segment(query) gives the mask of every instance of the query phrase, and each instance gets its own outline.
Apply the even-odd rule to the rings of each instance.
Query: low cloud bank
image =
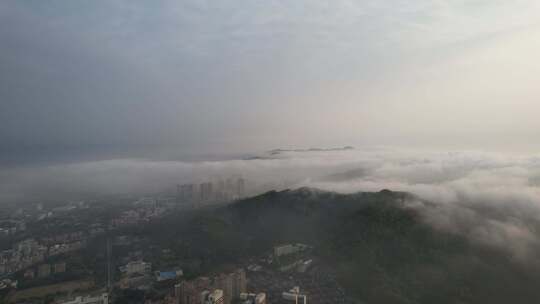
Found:
[[[386,149],[365,149],[367,150],[285,151],[277,153],[265,153],[249,160],[230,160],[199,162],[159,161],[132,159],[113,160],[6,170],[0,173],[0,202],[34,202],[42,199],[125,193],[145,193],[172,190],[177,183],[199,182],[210,179],[240,176],[247,178],[252,194],[269,189],[306,186],[346,193],[387,189],[410,192],[422,199],[435,203],[435,208],[426,208],[419,201],[410,204],[423,211],[428,222],[438,228],[464,234],[473,240],[507,249],[516,259],[530,259],[540,248],[540,156],[514,156],[473,152],[456,152],[448,153],[405,151]]]
[[[427,221],[435,227],[464,235],[473,241],[497,247],[504,250],[517,260],[531,262],[532,258],[538,262],[537,256],[540,251],[540,189],[539,185],[540,169],[540,159],[535,156],[509,156],[494,154],[468,152],[450,153],[406,153],[394,151],[394,152],[377,153],[368,161],[368,165],[356,175],[352,174],[349,179],[337,179],[328,177],[305,181],[303,185],[341,192],[370,191],[378,191],[384,188],[393,190],[410,192],[422,199],[434,203],[433,207],[428,208],[421,202],[410,202],[412,206],[423,212]],[[346,171],[338,176],[347,176]]]

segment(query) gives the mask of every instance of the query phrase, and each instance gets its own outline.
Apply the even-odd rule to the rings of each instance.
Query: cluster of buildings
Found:
[[[80,209],[86,209],[90,206],[83,201],[77,202],[69,202],[68,204],[50,209],[46,211],[42,203],[35,204],[35,210],[19,209],[17,212],[18,215],[22,217],[26,217],[30,216],[31,217],[35,216],[38,221],[68,213]]]
[[[111,224],[111,228],[115,228],[125,226],[134,225],[145,222],[148,222],[153,219],[161,216],[166,212],[165,208],[158,207],[155,205],[148,206],[144,206],[131,210],[127,210],[123,212],[116,218],[112,219]]]
[[[44,261],[47,256],[48,250],[46,246],[41,245],[33,239],[28,239],[17,243],[10,249],[0,252],[0,275],[10,274],[21,270]]]
[[[106,231],[106,225],[99,223],[92,224],[86,229],[82,231],[77,231],[66,233],[56,234],[40,238],[39,241],[43,245],[51,247],[51,246],[60,245],[59,247],[65,247],[64,245],[70,245],[66,247],[75,247],[82,245],[82,249],[86,245],[86,241],[89,239],[105,233]],[[81,249],[78,248],[74,250]]]
[[[200,184],[186,184],[177,186],[177,204],[187,204],[215,202],[219,202],[228,201],[244,197],[246,193],[245,179],[241,178],[229,178],[225,180],[220,179],[216,182],[204,182]]]
[[[126,275],[130,276],[136,274],[145,274],[150,272],[151,270],[151,263],[146,262],[142,261],[131,261],[125,265],[120,267],[120,272]]]
[[[189,280],[183,280],[174,285],[174,289],[172,294],[167,295],[164,299],[158,300],[147,301],[147,303],[188,304],[266,304],[270,302],[277,304],[282,303],[307,304],[308,296],[305,292],[301,292],[299,287],[295,285],[292,289],[283,286],[291,283],[280,284],[281,288],[277,293],[273,290],[273,298],[270,300],[264,286],[255,287],[255,289],[261,289],[257,292],[248,292],[247,275],[243,269],[235,270],[237,271],[221,273],[211,277],[204,276]],[[135,272],[149,272],[148,268],[148,264],[142,263],[126,265],[125,272],[130,268]],[[180,274],[171,272],[169,279],[177,279]],[[155,272],[157,280],[158,273],[164,274],[162,272]]]
[[[242,268],[232,273],[222,273],[212,278],[206,277],[202,277],[189,281],[183,281],[176,285],[174,289],[174,294],[177,304],[212,304],[216,303],[231,304],[235,300],[240,299],[242,294],[246,294],[247,284],[246,273]],[[216,295],[212,297],[209,295]]]
[[[160,271],[155,271],[154,274],[157,282],[167,281],[169,280],[173,280],[183,276],[183,270],[179,269],[178,270]]]
[[[58,262],[60,263],[48,264],[49,263],[42,264],[37,267],[37,272],[36,269],[32,268],[27,269],[24,273],[24,278],[27,279],[32,279],[36,277],[40,278],[44,278],[48,277],[52,274],[54,274],[65,273],[67,268],[65,262]]]
[[[240,295],[240,304],[266,304],[266,294],[264,293],[256,293],[258,294],[252,293],[243,293],[241,294]]]
[[[86,234],[82,231],[75,231],[77,232],[66,233],[49,236],[40,238],[40,242],[44,245],[49,245],[63,243],[68,243],[78,241],[85,239]]]
[[[298,259],[285,264],[279,266],[279,270],[282,272],[286,272],[294,270],[298,272],[303,273],[307,271],[311,266],[313,264],[313,260],[311,259],[305,259],[307,260],[302,259]]]
[[[86,247],[86,241],[82,240],[81,241],[77,241],[69,243],[65,243],[57,244],[51,246],[50,245],[48,254],[50,257],[75,251],[82,249]]]
[[[212,291],[205,291],[201,293],[201,300],[202,304],[223,304],[224,302],[224,294],[223,290],[219,289],[216,289]]]
[[[122,275],[121,279],[118,281],[117,286],[121,289],[137,289],[144,290],[149,289],[153,281],[151,274],[152,267],[151,263],[140,260],[131,261],[123,266],[119,269]]]
[[[16,243],[11,249],[0,252],[0,275],[11,274],[21,270],[26,269],[34,265],[44,262],[46,258],[82,249],[87,243],[83,240],[69,243],[55,244],[50,246],[46,246],[33,239],[29,239]],[[32,277],[29,273],[29,277]],[[42,277],[39,274],[38,277]]]
[[[26,224],[24,221],[14,220],[2,220],[4,221],[0,221],[0,236],[9,237],[7,236],[12,236],[19,232],[23,232],[26,231]]]
[[[313,264],[313,260],[305,257],[304,253],[309,249],[311,249],[311,247],[307,245],[299,243],[294,244],[285,244],[274,247],[273,254],[274,259],[278,262],[280,271],[285,272],[293,270],[303,273],[307,271]]]
[[[120,289],[134,289],[145,290],[150,288],[153,282],[162,282],[176,279],[183,276],[183,271],[180,269],[175,269],[163,271],[156,271],[152,272],[152,264],[141,260],[137,260],[129,262],[123,266],[119,267],[122,277],[117,284]]]
[[[289,301],[293,301],[297,304],[307,304],[307,295],[303,294],[300,293],[300,289],[297,285],[290,290],[282,293],[282,298],[285,300]]]
[[[9,275],[44,262],[49,257],[55,256],[79,250],[85,248],[87,239],[105,233],[105,226],[100,223],[96,223],[89,226],[87,231],[84,230],[61,233],[55,233],[35,239],[32,238],[23,240],[14,244],[11,249],[0,251],[0,275]],[[75,202],[61,207],[55,208],[50,211],[45,211],[42,203],[38,203],[35,208],[25,209],[19,208],[12,214],[8,218],[0,220],[0,236],[12,236],[27,231],[27,225],[34,221],[35,224],[46,218],[50,218],[54,215],[61,215],[72,210],[84,208],[89,208],[84,202]],[[56,217],[54,224],[60,226],[69,226],[78,219],[70,213],[65,217]]]
[[[109,304],[109,295],[106,293],[104,293],[98,296],[79,296],[72,300],[61,302],[58,304]]]
[[[277,257],[289,255],[304,251],[310,248],[309,246],[304,244],[298,243],[294,244],[285,244],[277,246],[274,247],[274,256]]]
[[[0,290],[3,290],[9,288],[17,288],[18,282],[19,281],[8,279],[4,279],[0,281]]]

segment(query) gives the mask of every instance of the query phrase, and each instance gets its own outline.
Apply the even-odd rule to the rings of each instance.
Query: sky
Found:
[[[540,52],[540,2],[533,0],[463,0],[253,1],[235,0],[211,1],[195,0],[173,1],[71,1],[8,0],[0,2],[0,156],[2,164],[22,164],[36,161],[55,162],[136,157],[166,157],[184,154],[214,154],[247,151],[260,151],[282,147],[343,146],[387,146],[456,148],[461,149],[534,151],[540,144],[533,142],[540,135],[538,74],[540,66],[537,56]]]

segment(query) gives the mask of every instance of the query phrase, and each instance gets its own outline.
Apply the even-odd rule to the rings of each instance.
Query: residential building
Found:
[[[83,241],[75,241],[75,242],[56,244],[54,245],[49,247],[49,256],[54,256],[62,254],[79,250],[85,247],[87,242]]]
[[[226,274],[222,273],[214,278],[214,286],[222,290],[224,295],[224,304],[229,304],[231,303],[234,296],[233,285],[234,285],[235,277],[234,273]]]
[[[51,268],[50,264],[43,264],[38,267],[38,276],[39,278],[43,278],[48,277],[51,273]]]
[[[159,282],[168,280],[172,280],[177,278],[183,276],[183,272],[180,268],[179,270],[167,271],[157,271],[154,273],[157,281]]]
[[[266,294],[264,293],[260,293],[256,294],[252,293],[242,293],[240,296],[240,304],[266,304]]]
[[[311,266],[313,264],[313,260],[312,259],[308,259],[310,260],[302,261],[299,265],[298,264],[297,271],[303,273],[307,271]]]
[[[195,191],[195,187],[194,184],[183,184],[185,185],[180,185],[178,189],[178,197],[179,203],[183,203],[192,202],[194,198]]]
[[[208,295],[211,293],[210,290],[220,290],[222,293],[222,299],[219,303],[228,304],[235,303],[235,300],[239,299],[241,294],[246,292],[246,287],[247,283],[246,274],[242,268],[234,272],[220,274],[211,279],[206,277],[202,277],[189,281],[183,281],[175,286],[175,297],[179,300],[179,304],[204,304]]]
[[[295,304],[307,304],[307,295],[303,294],[300,293],[300,289],[297,285],[287,292],[282,292],[282,297],[284,300],[291,301],[295,302]]]
[[[32,269],[27,269],[24,274],[24,278],[27,279],[33,279],[35,276],[35,271]]]
[[[236,186],[236,194],[238,198],[242,198],[245,194],[245,181],[243,178],[239,178],[237,181]]]
[[[109,302],[109,297],[107,293],[102,294],[102,295],[94,297],[90,296],[81,297],[81,296],[76,297],[74,300],[67,301],[59,303],[60,304],[108,304]]]
[[[296,244],[287,244],[276,246],[274,248],[274,256],[278,257],[295,253],[302,251],[303,251],[309,248],[308,246],[303,244],[298,243]]]
[[[224,295],[223,290],[217,289],[213,291],[208,293],[205,293],[203,297],[203,304],[223,304],[224,302]]]
[[[214,287],[223,290],[224,294],[224,303],[228,304],[232,303],[235,299],[239,298],[241,294],[246,292],[246,284],[247,286],[246,273],[242,268],[234,272],[226,274],[220,274],[214,278]]]
[[[178,300],[178,304],[201,304],[201,294],[206,290],[210,289],[211,283],[210,278],[206,277],[200,277],[196,279],[189,281],[183,281],[175,285],[174,292],[175,296]]]
[[[130,262],[124,266],[120,267],[120,271],[125,274],[128,275],[139,274],[143,274],[147,273],[151,271],[151,263],[149,263],[142,261],[134,261]]]
[[[213,199],[213,185],[211,182],[208,182],[200,184],[200,200],[203,201],[208,201]]]
[[[247,288],[247,283],[246,274],[244,270],[243,269],[239,269],[234,273],[233,290],[233,298],[237,298],[239,297],[241,293],[245,293]]]
[[[62,263],[57,263],[53,265],[53,270],[55,274],[58,273],[62,273],[66,272],[66,263],[64,262],[60,262]]]
[[[146,290],[150,289],[151,286],[153,282],[153,278],[150,276],[146,274],[135,274],[133,275],[124,277],[118,281],[117,286],[121,289],[131,289]]]

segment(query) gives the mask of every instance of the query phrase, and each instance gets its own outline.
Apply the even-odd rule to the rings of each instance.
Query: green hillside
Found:
[[[510,256],[493,248],[470,243],[465,237],[436,230],[426,224],[418,210],[407,207],[405,202],[413,196],[409,194],[385,190],[377,193],[361,193],[346,195],[304,188],[268,193],[240,201],[223,208],[201,211],[183,220],[181,225],[176,221],[176,235],[182,235],[189,248],[186,257],[202,258],[202,267],[212,267],[267,252],[276,244],[287,242],[300,242],[313,245],[315,254],[325,263],[337,271],[339,279],[350,295],[369,303],[530,303],[528,299],[540,298],[540,275],[535,268],[513,260]],[[428,202],[424,208],[434,208]],[[162,237],[167,238],[166,233],[159,233]]]

